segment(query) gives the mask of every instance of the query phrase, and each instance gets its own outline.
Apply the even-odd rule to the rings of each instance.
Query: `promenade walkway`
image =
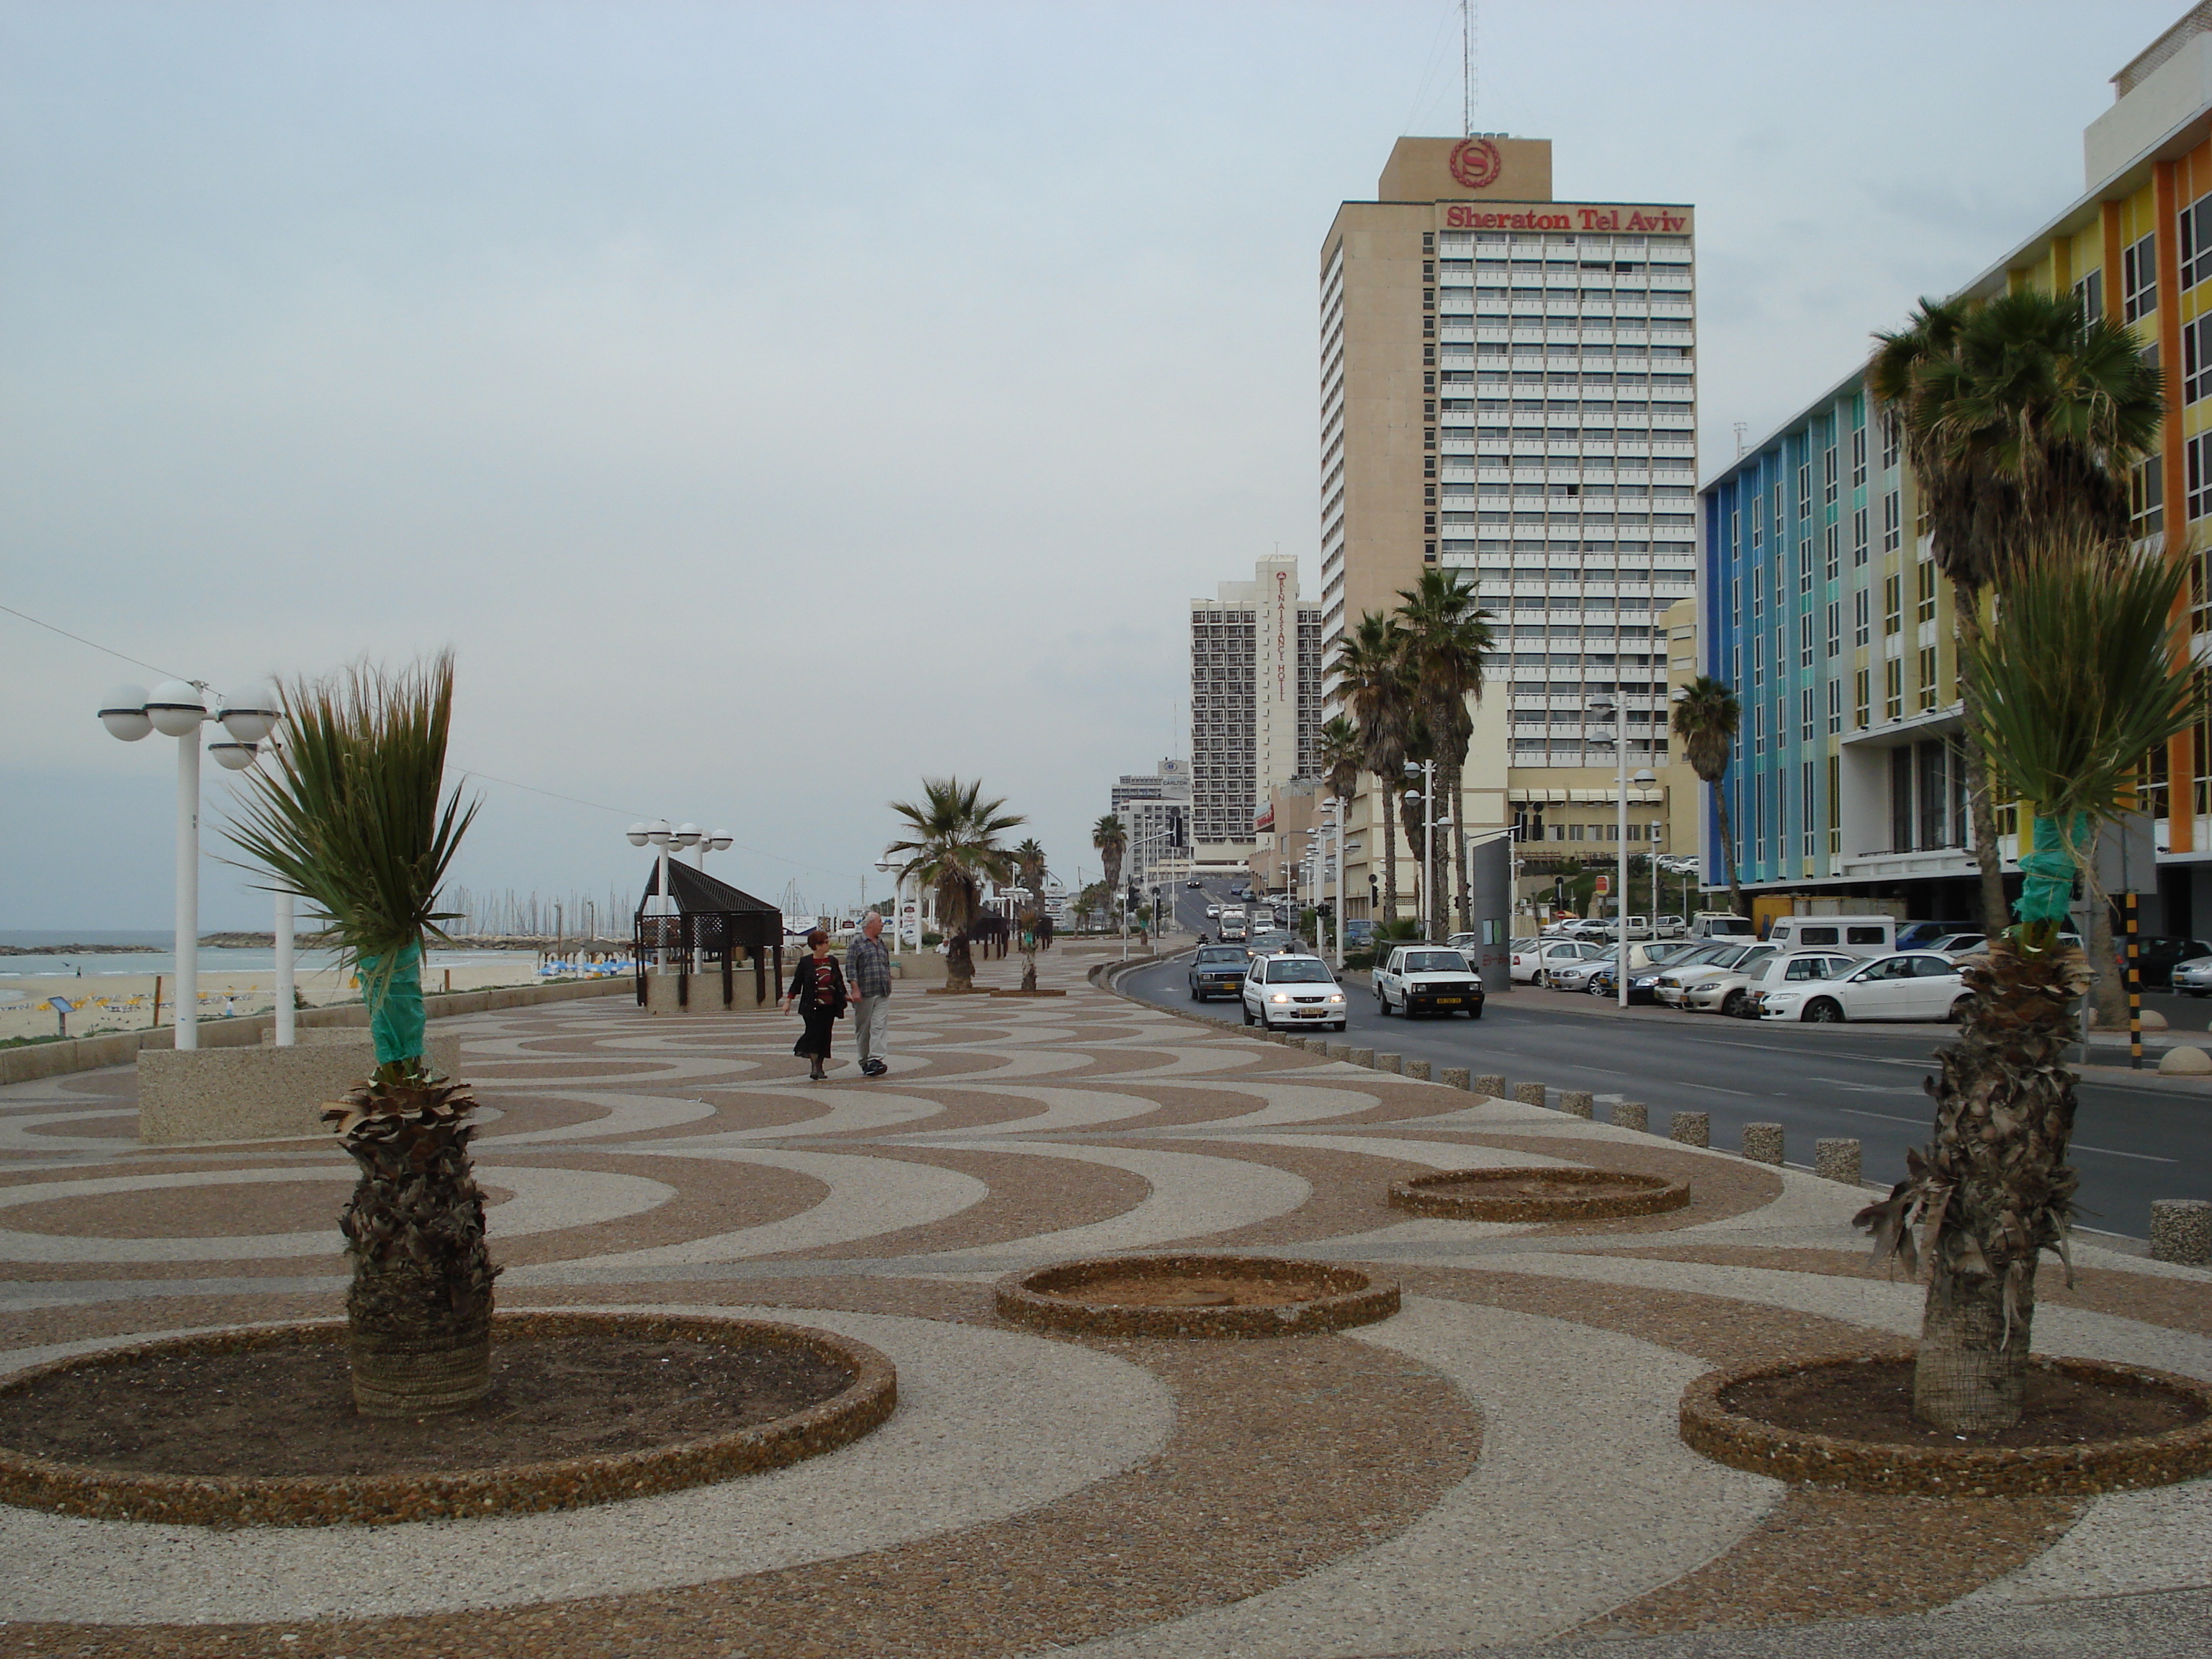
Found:
[[[1098,1659],[1358,1659],[1537,1647],[1547,1654],[2151,1653],[2212,1620],[2212,1482],[2090,1500],[1884,1499],[1790,1487],[1713,1464],[1679,1443],[1674,1413],[1683,1385],[1717,1363],[1905,1344],[1917,1326],[1920,1289],[1873,1271],[1847,1219],[1865,1195],[1802,1173],[1349,1066],[1131,1003],[1087,985],[1064,951],[1042,968],[1065,1000],[896,998],[890,1075],[810,1084],[789,1051],[796,1022],[766,1014],[652,1018],[618,998],[454,1020],[489,1120],[477,1144],[506,1306],[743,1310],[848,1332],[898,1364],[901,1407],[879,1431],[828,1457],[722,1486],[576,1512],[368,1529],[206,1531],[0,1510],[0,1655],[429,1656],[990,1656],[1075,1650]],[[142,1150],[127,1071],[0,1089],[0,1368],[167,1333],[336,1314],[345,1274],[333,1221],[351,1166],[322,1140]],[[1373,1267],[1404,1286],[1401,1315],[1340,1337],[1215,1344],[1060,1340],[999,1322],[989,1287],[1006,1270],[1082,1255],[1171,1248],[1316,1256]],[[2212,1275],[2087,1249],[2075,1290],[2045,1274],[2038,1346],[2212,1376]],[[1392,1179],[1438,1167],[1595,1162],[1691,1178],[1695,1201],[1672,1215],[1576,1226],[1489,1225],[1407,1218],[1383,1202]]]

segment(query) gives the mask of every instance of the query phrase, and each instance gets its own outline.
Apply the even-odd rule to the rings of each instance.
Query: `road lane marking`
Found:
[[[2088,1152],[2130,1159],[2172,1164],[2179,1161],[2174,1158],[2123,1152],[2090,1146],[2077,1142],[2071,1143],[2070,1151]]]
[[[1918,1117],[1905,1117],[1894,1115],[1841,1108],[1834,1108],[1830,1109],[1844,1115],[1855,1115],[1926,1127],[1929,1120]]]

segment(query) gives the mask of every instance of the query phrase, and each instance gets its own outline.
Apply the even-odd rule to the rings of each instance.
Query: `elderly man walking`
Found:
[[[880,913],[871,910],[865,919],[861,931],[848,949],[845,973],[854,997],[855,1035],[861,1073],[867,1077],[883,1076],[889,1069],[882,1056],[888,1017],[887,1005],[891,988],[889,952],[880,940],[884,922]]]

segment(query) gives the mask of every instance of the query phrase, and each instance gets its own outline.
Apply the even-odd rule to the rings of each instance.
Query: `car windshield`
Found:
[[[1246,952],[1237,949],[1219,947],[1206,947],[1199,951],[1197,961],[1201,963],[1226,963],[1242,964],[1247,960]]]
[[[1267,976],[1267,983],[1333,983],[1329,969],[1324,963],[1316,958],[1288,958],[1277,960],[1270,964]]]
[[[1453,951],[1425,951],[1408,953],[1404,961],[1403,971],[1410,973],[1433,972],[1455,972],[1463,973],[1470,971],[1463,957]]]

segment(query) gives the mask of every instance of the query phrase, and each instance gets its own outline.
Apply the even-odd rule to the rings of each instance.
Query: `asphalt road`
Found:
[[[1931,1052],[1948,1038],[1942,1026],[1775,1025],[1641,1007],[1623,1013],[1584,995],[1522,988],[1492,999],[1482,1018],[1378,1016],[1364,972],[1348,975],[1349,1032],[1337,1040],[1550,1086],[1645,1102],[1658,1128],[1675,1109],[1710,1112],[1715,1146],[1736,1146],[1747,1121],[1783,1123],[1790,1162],[1809,1165],[1817,1138],[1852,1136],[1862,1140],[1864,1176],[1885,1184],[1903,1177],[1905,1149],[1926,1143],[1933,1115],[1922,1080],[1932,1073]],[[2073,1161],[2081,1178],[2079,1224],[2140,1239],[2147,1235],[2152,1199],[2212,1197],[2212,1093],[2206,1085],[2091,1075],[2081,1083]],[[1158,963],[1123,978],[1122,989],[1159,1005],[1241,1024],[1240,1004],[1188,1000],[1185,959]],[[1201,891],[1177,890],[1198,904],[1196,930],[1208,931]]]

